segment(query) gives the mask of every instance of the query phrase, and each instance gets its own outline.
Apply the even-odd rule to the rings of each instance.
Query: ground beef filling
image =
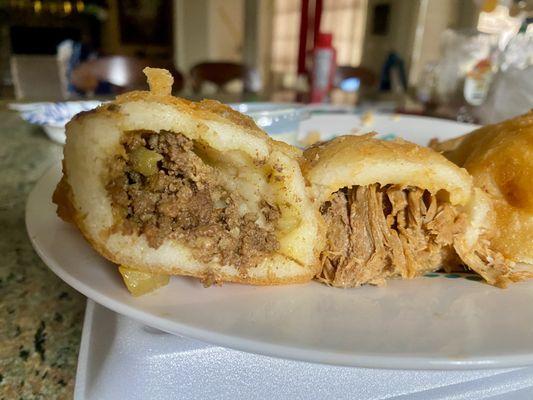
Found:
[[[321,209],[327,225],[327,239],[326,250],[321,253],[322,272],[319,279],[334,286],[351,287],[367,283],[378,284],[383,283],[386,278],[394,276],[413,277],[435,268],[455,256],[452,248],[454,235],[460,230],[461,220],[453,207],[448,203],[439,201],[427,191],[414,187],[401,188],[395,185],[387,185],[383,187],[377,184],[366,186],[357,186],[342,189],[334,194],[332,200],[325,203]]]
[[[275,233],[275,225],[280,216],[279,209],[265,202],[260,203],[260,211],[255,213],[239,213],[239,206],[244,202],[237,193],[227,191],[220,185],[216,169],[205,163],[195,152],[193,141],[181,134],[170,132],[135,131],[125,134],[123,144],[127,156],[116,157],[111,164],[111,178],[106,187],[117,215],[117,228],[125,234],[144,234],[150,247],[159,248],[165,239],[171,238],[185,244],[192,250],[195,257],[203,262],[217,262],[223,265],[233,265],[243,269],[255,265],[267,255],[277,250],[279,246]]]

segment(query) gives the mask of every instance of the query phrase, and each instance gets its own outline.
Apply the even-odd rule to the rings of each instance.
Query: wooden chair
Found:
[[[334,86],[342,89],[341,85],[343,81],[345,81],[350,78],[355,78],[359,79],[360,87],[370,88],[377,84],[377,78],[375,74],[370,70],[366,68],[362,67],[346,66],[337,66],[334,82]]]
[[[210,82],[216,85],[218,92],[223,91],[223,87],[232,80],[239,79],[243,80],[243,87],[247,87],[248,71],[247,67],[241,64],[229,62],[202,62],[192,67],[190,72],[192,88],[193,92],[198,93],[201,91],[202,85],[205,82]]]
[[[174,84],[173,89],[176,93],[183,88],[184,82],[183,75],[176,70],[171,61],[162,59],[139,58],[124,56],[108,56],[82,63],[73,69],[71,79],[74,86],[78,89],[86,93],[93,93],[102,81],[111,85],[114,92],[120,93],[126,91],[141,89],[147,89],[146,76],[141,72],[146,66],[164,68],[169,70],[174,78]]]

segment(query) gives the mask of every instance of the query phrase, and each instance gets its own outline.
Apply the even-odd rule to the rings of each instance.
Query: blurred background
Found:
[[[434,115],[460,120],[490,122],[498,103],[516,114],[533,107],[532,30],[533,0],[102,0],[82,1],[32,0],[5,0],[0,2],[0,97],[5,100],[63,100],[103,98],[128,90],[147,87],[141,71],[145,65],[169,68],[175,77],[174,93],[194,99],[210,97],[229,102],[252,101],[318,102],[349,105],[388,102],[399,112]],[[320,61],[316,48],[334,49],[335,61],[327,64],[329,81],[324,93],[313,94],[318,79],[313,79],[313,72]]]

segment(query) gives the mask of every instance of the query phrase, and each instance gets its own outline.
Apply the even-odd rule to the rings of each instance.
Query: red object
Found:
[[[299,41],[298,54],[297,71],[298,75],[306,73],[305,63],[306,57],[306,47],[308,24],[308,14],[309,0],[302,0],[301,3],[300,20]]]
[[[315,47],[313,53],[313,67],[311,79],[311,103],[317,103],[327,101],[329,93],[333,85],[336,65],[336,52],[332,45],[332,40],[333,38],[331,33],[319,33],[317,38]]]
[[[316,43],[316,47],[322,47],[326,48],[326,47],[330,48],[331,47],[332,48],[333,35],[330,33],[319,33]]]
[[[317,41],[320,28],[321,19],[323,4],[323,0],[301,0],[300,22],[298,56],[297,71],[299,75],[308,75],[311,63],[310,63],[313,50]]]
[[[320,30],[321,20],[323,5],[323,0],[315,0],[314,17],[314,21],[313,37],[314,35],[313,45],[316,45],[316,43],[320,34]]]

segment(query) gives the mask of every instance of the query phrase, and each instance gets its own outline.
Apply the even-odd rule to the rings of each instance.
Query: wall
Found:
[[[272,0],[259,0],[258,31],[257,56],[257,60],[256,65],[262,80],[263,87],[267,89],[271,87],[272,43],[273,25],[274,3]]]
[[[448,28],[452,28],[458,26],[458,0],[422,0],[420,6],[417,28],[413,53],[411,60],[411,69],[409,75],[409,80],[411,84],[417,84],[420,73],[428,62],[438,61],[440,57],[440,42],[442,33]]]
[[[395,51],[401,56],[405,63],[406,71],[409,71],[417,23],[420,0],[368,0],[367,11],[367,19],[361,65],[366,67],[373,71],[379,76],[383,64],[387,56],[390,51]],[[375,35],[371,33],[373,25],[372,21],[374,13],[374,5],[390,3],[391,8],[389,16],[389,29],[387,35]]]
[[[389,51],[393,50],[399,53],[405,62],[409,85],[415,86],[426,62],[437,61],[440,57],[440,39],[443,32],[448,28],[456,28],[467,29],[476,27],[479,12],[473,1],[455,0],[369,0],[367,13],[368,17],[363,55],[361,64],[371,69],[378,74]],[[389,3],[391,7],[389,23],[389,33],[385,36],[371,35],[373,10],[374,5]]]
[[[175,64],[182,73],[187,73],[191,67],[197,63],[208,59],[209,41],[209,37],[207,27],[209,24],[209,14],[208,12],[209,0],[175,0],[174,5],[175,15],[174,22],[174,50]]]
[[[477,27],[480,11],[479,7],[477,6],[476,2],[472,1],[457,0],[458,2],[458,7],[457,28],[468,29]]]
[[[272,64],[272,34],[274,2],[270,0],[245,0],[243,55],[242,60],[248,66],[256,70],[259,78],[254,84],[264,89],[268,89],[270,85],[270,75]],[[258,87],[252,87],[249,89],[258,89]]]
[[[174,62],[182,72],[188,72],[192,66],[200,62],[212,60],[242,61],[242,51],[244,23],[244,0],[174,0]]]
[[[208,12],[209,14],[208,19],[209,23],[207,27],[208,31],[209,49],[208,58],[214,60],[220,60],[242,62],[242,57],[244,22],[244,0],[209,0]]]
[[[158,56],[169,52],[170,48],[166,46],[128,45],[121,44],[120,37],[119,19],[118,0],[108,0],[108,15],[102,27],[102,50],[107,54],[134,55],[139,52],[142,52],[149,56]]]
[[[429,62],[434,62],[439,60],[441,56],[441,48],[440,43],[443,32],[449,29],[471,29],[476,28],[479,12],[474,2],[457,0],[422,0],[421,2],[417,30],[411,63],[411,68],[409,76],[409,80],[411,84],[416,85],[424,66]]]

